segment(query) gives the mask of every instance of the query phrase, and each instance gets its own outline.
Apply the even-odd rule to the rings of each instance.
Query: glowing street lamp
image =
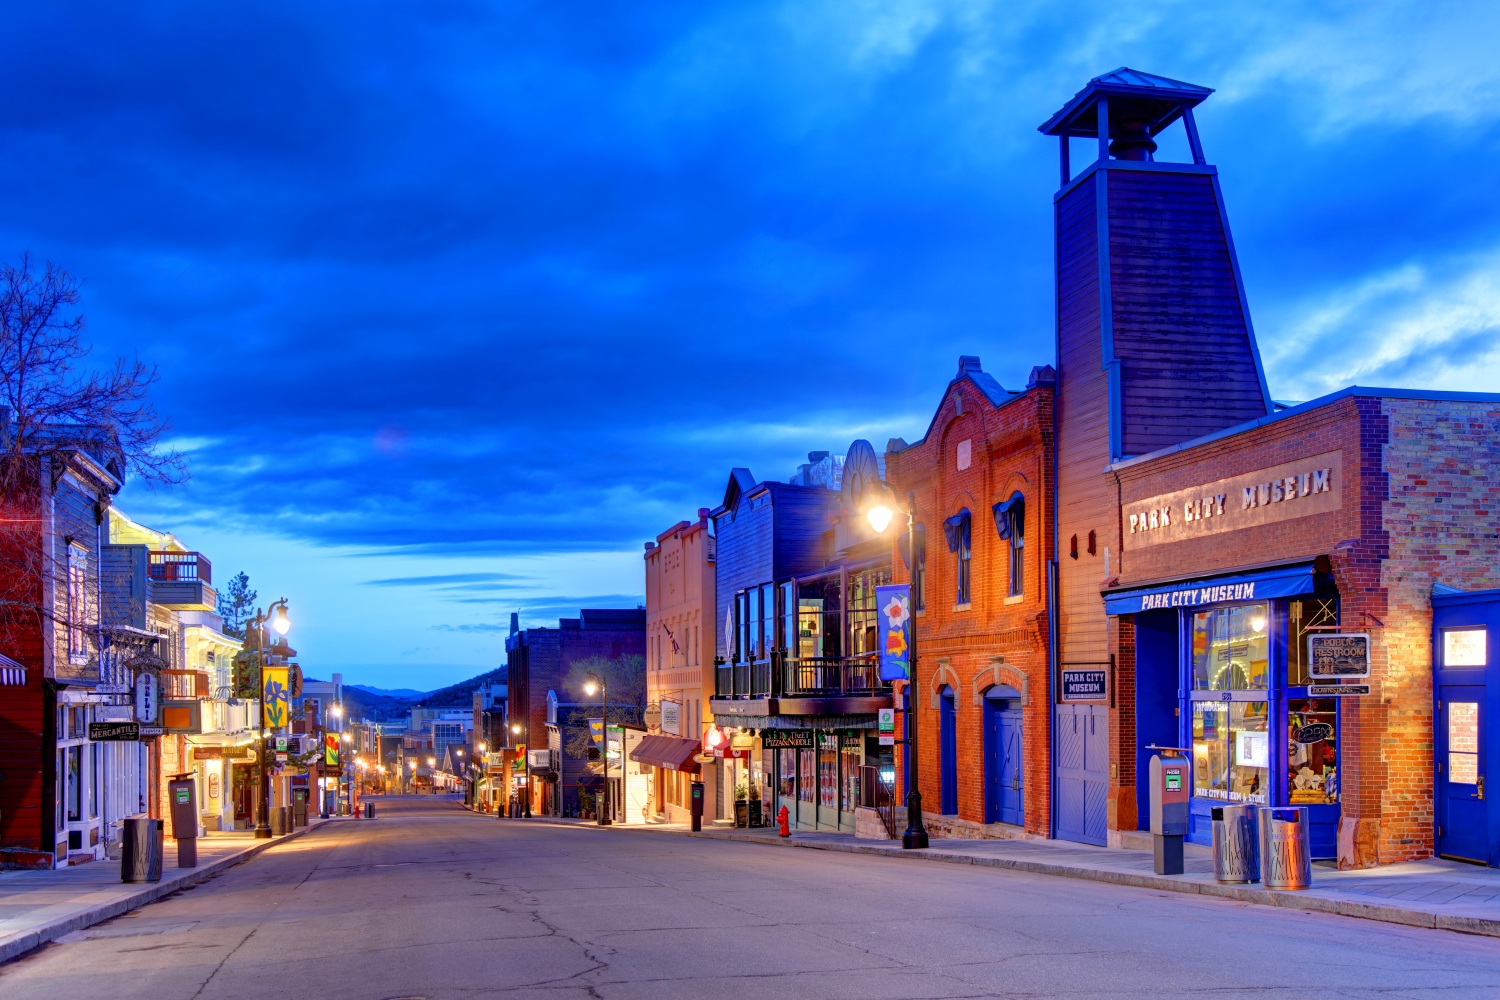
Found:
[[[601,675],[589,674],[583,687],[586,694],[593,695],[596,690],[600,693],[602,718],[600,747],[603,779],[603,809],[597,809],[596,823],[601,826],[611,825],[610,812],[610,800],[608,744],[607,686]]]

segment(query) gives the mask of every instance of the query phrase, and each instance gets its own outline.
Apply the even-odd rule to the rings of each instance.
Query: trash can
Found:
[[[1309,810],[1304,806],[1286,807],[1262,807],[1259,812],[1259,835],[1262,885],[1266,888],[1297,890],[1311,887],[1311,867],[1309,833]]]
[[[1260,879],[1258,840],[1256,821],[1258,807],[1251,805],[1232,805],[1211,808],[1213,860],[1215,880],[1222,883],[1250,883]]]
[[[163,860],[163,821],[140,814],[127,817],[122,820],[121,837],[122,842],[121,865],[121,880],[126,883],[160,882],[162,876]]]
[[[375,819],[375,803],[367,801],[364,805],[365,819]]]
[[[281,836],[286,833],[285,820],[285,812],[281,807],[275,806],[271,806],[269,810],[268,818],[272,836]]]
[[[293,832],[295,828],[294,823],[295,818],[294,807],[290,805],[280,807],[283,813],[283,828],[284,832],[289,833]]]

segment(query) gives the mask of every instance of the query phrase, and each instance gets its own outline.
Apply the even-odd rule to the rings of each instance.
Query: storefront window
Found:
[[[1318,600],[1292,601],[1288,603],[1289,637],[1287,654],[1288,672],[1288,685],[1293,687],[1304,686],[1310,683],[1307,664],[1309,635],[1333,630],[1338,624],[1336,601],[1330,599]]]
[[[814,801],[814,791],[816,787],[816,751],[811,749],[804,749],[799,751],[799,778],[798,797],[800,801],[810,803]]]
[[[841,655],[841,600],[840,579],[835,573],[798,582],[798,625],[799,637],[797,652],[799,657],[836,657]]]
[[[797,750],[782,749],[777,752],[780,754],[779,779],[780,783],[779,794],[782,798],[791,799],[796,795]]]
[[[1255,603],[1197,613],[1193,616],[1192,646],[1194,690],[1264,690],[1268,687],[1269,643],[1269,609],[1266,603]]]
[[[837,745],[829,746],[825,744],[818,749],[818,771],[819,803],[821,807],[832,810],[836,807],[838,786],[838,767],[839,763]]]
[[[1288,775],[1289,803],[1293,805],[1338,803],[1337,734],[1337,699],[1293,699],[1288,701]]]
[[[891,583],[891,572],[888,568],[849,575],[847,614],[849,633],[848,649],[852,655],[877,652],[877,624],[878,613],[876,607],[875,588]]]
[[[1268,702],[1198,702],[1193,704],[1193,778],[1195,795],[1232,802],[1266,804],[1269,763]]]
[[[842,772],[840,810],[844,812],[852,812],[859,803],[860,752],[856,749],[844,748],[841,752],[841,774]]]

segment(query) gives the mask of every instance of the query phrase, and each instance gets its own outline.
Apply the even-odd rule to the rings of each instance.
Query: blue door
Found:
[[[1056,783],[1058,799],[1056,825],[1058,838],[1103,846],[1106,841],[1106,798],[1108,766],[1107,709],[1101,705],[1079,705],[1063,704],[1056,707],[1057,737]]]
[[[1439,687],[1437,730],[1437,793],[1438,855],[1460,860],[1488,863],[1490,853],[1486,842],[1487,810],[1485,802],[1485,774],[1484,733],[1487,726],[1484,686],[1447,684]]]
[[[958,811],[958,785],[957,780],[955,700],[951,688],[945,687],[940,698],[940,727],[941,797],[941,812],[945,815],[955,815]]]
[[[985,819],[986,823],[1001,822],[1023,826],[1022,718],[1017,701],[988,696],[984,699],[985,713],[984,731],[986,804]]]

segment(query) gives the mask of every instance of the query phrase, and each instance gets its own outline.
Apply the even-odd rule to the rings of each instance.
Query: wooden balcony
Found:
[[[148,554],[147,573],[152,603],[176,610],[215,610],[216,595],[211,585],[211,562],[198,552],[153,551]]]
[[[893,704],[890,684],[879,679],[878,659],[875,653],[844,657],[787,657],[777,650],[769,660],[715,666],[715,695],[710,705],[714,715],[741,716],[851,714],[869,714]]]

